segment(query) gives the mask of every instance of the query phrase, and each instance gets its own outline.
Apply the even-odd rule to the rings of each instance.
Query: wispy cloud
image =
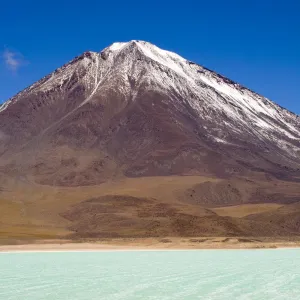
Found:
[[[9,70],[15,72],[22,66],[26,65],[27,63],[23,56],[20,52],[16,51],[6,48],[3,53],[3,59],[6,66]]]

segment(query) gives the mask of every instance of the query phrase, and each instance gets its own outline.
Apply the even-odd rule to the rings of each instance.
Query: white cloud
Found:
[[[5,64],[8,69],[12,71],[16,71],[22,66],[26,64],[26,62],[22,54],[16,51],[11,50],[9,49],[5,49],[3,53],[3,59]]]

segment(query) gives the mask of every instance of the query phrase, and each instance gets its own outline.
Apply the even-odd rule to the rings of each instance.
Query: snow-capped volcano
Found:
[[[300,165],[300,122],[298,116],[282,108],[271,101],[214,72],[183,58],[175,53],[163,50],[147,42],[133,40],[125,43],[115,43],[100,52],[86,52],[71,61],[7,101],[0,108],[0,130],[2,166],[11,161],[27,173],[33,174],[41,182],[51,182],[55,184],[74,184],[99,182],[116,175],[143,176],[169,174],[191,174],[206,173],[224,176],[252,171],[257,171],[290,176],[295,175]],[[25,152],[27,159],[23,161]]]

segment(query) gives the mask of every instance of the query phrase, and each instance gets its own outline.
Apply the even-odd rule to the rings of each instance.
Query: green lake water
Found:
[[[300,250],[296,249],[274,250],[211,250],[189,251],[127,251],[105,252],[36,252],[14,253],[0,253],[0,300],[96,300],[100,299],[111,300],[134,300],[139,299],[148,300],[200,299],[229,300],[237,299],[241,300],[252,299],[262,300],[267,299],[284,299],[295,300],[300,299]]]

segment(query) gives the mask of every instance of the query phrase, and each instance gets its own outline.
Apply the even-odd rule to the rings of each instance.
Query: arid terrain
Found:
[[[297,201],[298,189],[298,184],[290,182],[281,182],[268,180],[255,182],[244,179],[223,180],[197,176],[168,176],[162,177],[126,178],[115,182],[107,182],[97,186],[75,187],[61,187],[45,186],[27,182],[12,183],[12,189],[7,188],[1,192],[0,213],[1,211],[0,244],[31,243],[37,240],[54,239],[58,238],[77,241],[89,239],[94,241],[107,238],[184,237],[240,237],[258,240],[270,237],[275,241],[288,237],[292,240],[298,240],[300,227],[300,206]],[[226,205],[218,203],[216,199],[227,199]],[[254,196],[259,195],[259,203]],[[215,188],[206,188],[211,185]]]
[[[266,239],[296,241],[300,235],[300,128],[299,117],[260,95],[210,70],[146,42],[132,41],[127,43],[116,43],[100,52],[86,52],[24,90],[0,106],[0,244],[15,244],[49,240],[76,241],[115,239],[147,238],[164,239],[208,239],[203,245],[213,244],[212,239],[223,239],[220,246],[253,240],[256,244]]]

